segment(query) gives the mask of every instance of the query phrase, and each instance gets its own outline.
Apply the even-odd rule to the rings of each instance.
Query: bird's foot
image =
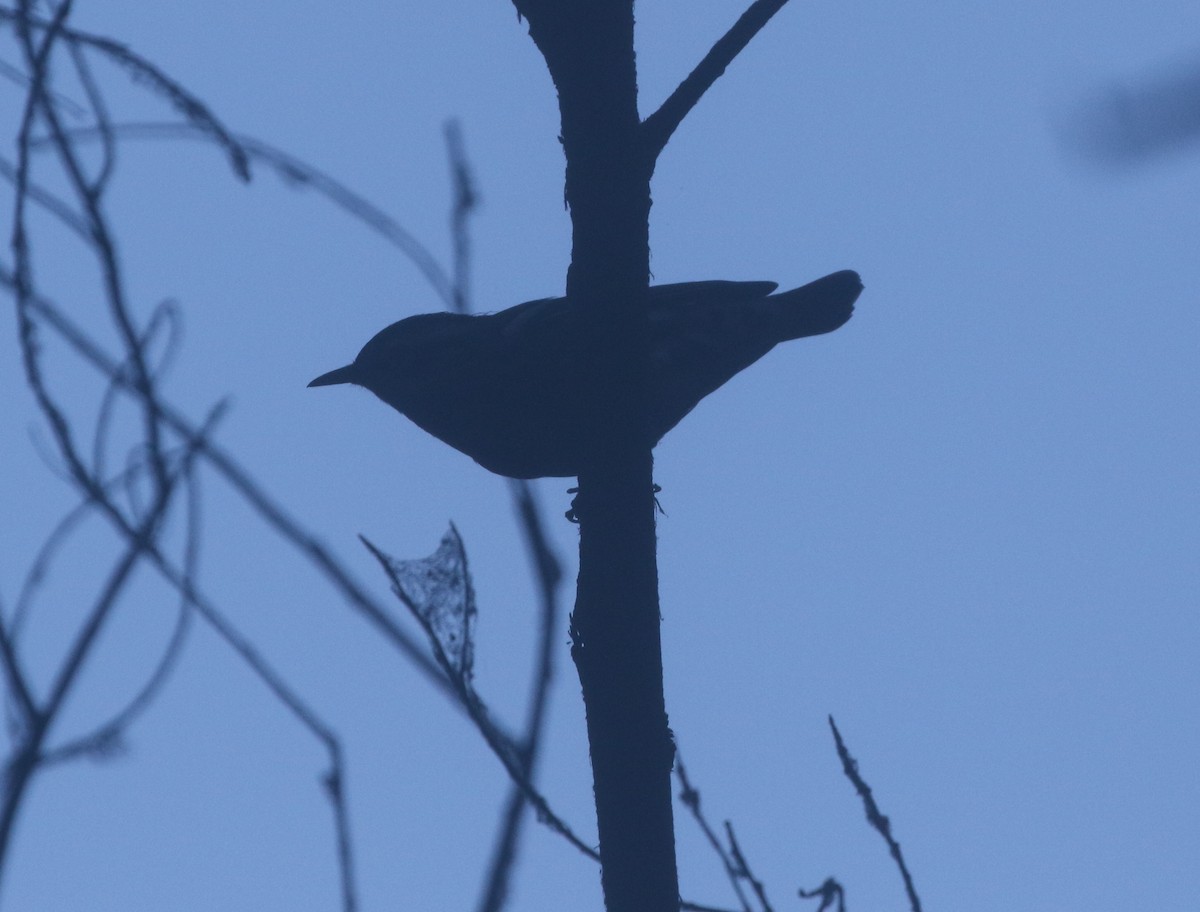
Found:
[[[579,524],[578,506],[579,494],[579,487],[568,488],[566,493],[575,495],[572,499],[570,508],[564,514],[566,519],[573,524]],[[656,495],[662,491],[661,485],[653,484],[653,488],[654,502],[657,512],[665,516],[667,515]]]

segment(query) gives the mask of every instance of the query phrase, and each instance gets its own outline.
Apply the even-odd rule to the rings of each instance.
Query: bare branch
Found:
[[[101,138],[103,151],[101,167],[97,177],[88,185],[88,193],[90,197],[98,200],[103,194],[116,166],[116,145],[111,130],[111,123],[106,103],[93,75],[91,68],[78,42],[70,42],[68,47],[77,75],[84,90]],[[57,98],[47,98],[53,102],[57,107]]]
[[[519,751],[510,737],[502,731],[490,717],[483,703],[449,661],[443,651],[435,645],[435,653],[442,664],[442,670],[458,697],[459,705],[464,709],[511,778],[537,812],[539,820],[564,837],[583,854],[598,861],[599,856],[595,849],[583,842],[565,822],[553,812],[547,801],[528,778],[519,759]],[[392,583],[397,594],[407,606],[411,604],[403,592],[403,586],[396,573],[393,559],[360,534],[359,538],[377,560]]]
[[[274,170],[280,178],[290,185],[309,187],[366,225],[402,251],[412,262],[437,294],[447,308],[457,309],[454,284],[428,249],[394,219],[370,201],[321,170],[275,147],[249,136],[239,134],[234,138],[248,159],[259,161]],[[210,141],[211,137],[204,131],[192,125],[168,123],[126,123],[111,125],[112,134],[119,140],[185,140]],[[81,128],[67,131],[68,137],[78,141],[99,140],[101,135],[96,128]],[[30,145],[37,149],[45,140],[34,140]]]
[[[181,336],[179,310],[174,301],[167,300],[159,303],[152,311],[146,325],[139,338],[138,347],[147,352],[161,330],[166,333],[165,349],[153,365],[147,360],[149,379],[158,382],[172,364],[179,349]],[[113,411],[118,401],[119,387],[114,380],[108,380],[98,408],[92,447],[92,474],[98,478],[105,476],[105,455]],[[130,363],[127,358],[121,365],[121,376],[129,378]],[[223,412],[228,402],[223,402],[217,407]]]
[[[93,48],[126,70],[138,81],[146,83],[165,96],[187,121],[213,138],[224,148],[238,177],[245,181],[250,179],[247,156],[232,135],[202,102],[156,66],[127,47],[113,40],[62,26],[71,4],[62,4],[51,22],[29,14],[26,0],[16,10],[0,6],[0,23],[12,23],[18,32],[35,28],[50,33],[55,32],[73,44]]]
[[[158,402],[156,406],[163,423],[189,444],[195,443],[198,452],[284,540],[288,541],[312,562],[351,605],[370,621],[444,694],[453,696],[453,689],[414,638],[393,621],[388,612],[355,581],[348,570],[260,487],[237,461],[217,444],[203,438],[184,416],[165,402]],[[28,311],[35,313],[87,361],[117,384],[128,395],[137,396],[131,383],[123,376],[119,365],[56,306],[44,296],[32,295],[27,298]],[[0,266],[0,284],[16,290],[17,280],[13,273]]]
[[[58,747],[44,752],[41,761],[42,765],[64,762],[80,755],[105,751],[119,743],[124,733],[141,713],[145,711],[164,687],[182,652],[192,613],[190,601],[182,595],[175,626],[158,663],[144,684],[129,702],[108,720],[88,733]],[[195,579],[199,559],[200,515],[199,481],[193,471],[196,449],[192,446],[183,456],[179,474],[186,483],[187,498],[183,574],[189,583]],[[202,428],[202,435],[208,437],[224,413],[226,404],[223,400],[211,411]]]
[[[541,603],[537,659],[529,705],[529,714],[518,753],[527,779],[533,781],[545,723],[550,687],[554,673],[554,659],[560,625],[558,595],[562,574],[560,563],[547,538],[532,486],[526,480],[510,479],[510,489],[539,587]],[[507,800],[478,912],[495,912],[503,907],[511,869],[514,863],[525,801],[523,790],[515,783]]]
[[[743,912],[750,912],[750,906],[741,886],[742,877],[735,861],[722,844],[701,809],[701,800],[699,791],[693,786],[687,775],[686,768],[677,747],[675,766],[675,774],[681,785],[680,800],[689,810],[711,846],[720,859],[733,889],[741,905]]]
[[[325,747],[330,759],[330,770],[322,780],[333,807],[342,881],[344,912],[352,912],[356,907],[352,870],[352,854],[350,849],[348,815],[344,799],[344,769],[340,740],[334,732],[263,657],[252,643],[200,591],[188,566],[183,569],[176,568],[153,543],[146,543],[144,554],[163,576],[242,660],[268,689]],[[136,531],[118,521],[118,530],[128,539]]]
[[[93,648],[100,631],[112,613],[139,560],[154,547],[153,540],[169,505],[178,475],[168,477],[166,485],[160,488],[153,507],[136,527],[123,521],[127,546],[126,551],[113,569],[101,593],[61,665],[44,703],[36,707],[29,724],[21,733],[20,742],[7,763],[3,784],[3,804],[0,808],[0,863],[6,858],[14,822],[33,775],[41,764],[42,746]]]
[[[643,121],[642,128],[644,146],[651,162],[657,158],[678,126],[703,95],[724,72],[727,67],[784,4],[788,0],[755,0],[726,34],[720,38],[696,67],[656,111]]]
[[[150,555],[160,571],[181,593],[209,625],[243,661],[276,698],[322,743],[328,753],[330,768],[321,781],[331,802],[334,815],[337,850],[343,895],[343,912],[353,912],[357,905],[347,807],[344,798],[345,773],[340,740],[336,734],[266,660],[252,643],[205,597],[187,574],[172,566],[158,551]]]
[[[57,218],[67,227],[85,241],[89,241],[87,224],[67,203],[37,184],[26,178],[24,182],[24,193],[27,198],[41,206]],[[16,186],[18,177],[18,168],[6,159],[0,158],[0,176]],[[31,140],[30,147],[34,146],[38,143]]]
[[[731,822],[726,820],[724,825],[729,843],[731,855],[737,867],[739,875],[748,881],[751,885],[759,902],[763,912],[774,912],[766,896],[764,885],[753,873],[737,841]]]
[[[883,837],[894,860],[902,876],[912,912],[921,912],[921,905],[911,876],[904,861],[900,846],[891,834],[890,821],[880,810],[876,803],[871,789],[859,772],[857,762],[848,751],[832,716],[828,720],[834,737],[838,755],[842,762],[844,773],[854,786],[863,801],[868,821]]]
[[[16,625],[7,620],[0,623],[0,663],[3,667],[4,676],[12,693],[16,696],[20,719],[18,724],[21,729],[27,730],[35,718],[37,711],[28,679],[21,666],[14,642],[14,638],[11,632]]]
[[[833,909],[837,912],[845,912],[845,892],[843,887],[836,879],[829,877],[818,887],[812,890],[798,889],[798,896],[805,899],[819,898],[821,902],[816,912],[825,912],[829,909]]]
[[[155,411],[156,393],[138,341],[139,335],[128,307],[115,244],[102,210],[101,193],[107,178],[105,173],[112,160],[108,154],[100,177],[93,181],[88,179],[76,149],[67,135],[53,100],[44,89],[46,78],[33,80],[29,98],[50,130],[53,146],[85,213],[90,245],[99,261],[105,293],[110,313],[123,341],[143,410],[146,443],[157,487],[165,486],[167,470],[163,456],[159,424]],[[35,47],[26,19],[18,29],[29,70],[35,73],[47,64],[48,54]],[[45,42],[48,48],[50,41],[61,33],[69,3],[64,3],[56,14],[59,30],[47,30]],[[102,104],[95,111],[108,150],[111,146],[111,136]],[[24,130],[19,148],[21,160],[28,160],[30,135]],[[95,89],[85,69],[80,71],[85,85]]]
[[[468,226],[469,219],[479,204],[479,198],[464,149],[461,126],[457,120],[450,120],[445,125],[444,132],[453,181],[454,193],[454,202],[451,208],[451,234],[453,249],[453,277],[454,301],[452,309],[459,313],[469,312],[471,295],[470,278],[470,262],[471,250]]]
[[[50,393],[41,370],[40,353],[35,333],[35,324],[30,314],[30,302],[34,294],[31,262],[25,217],[30,159],[29,141],[39,102],[44,95],[47,76],[45,65],[53,44],[61,32],[71,4],[63,3],[58,9],[39,46],[35,47],[24,18],[17,18],[18,33],[27,55],[31,76],[30,85],[17,137],[18,158],[13,179],[15,198],[11,244],[15,260],[11,283],[16,299],[20,345],[27,381],[41,410],[46,417],[62,454],[69,464],[69,470],[90,497],[96,497],[98,486],[88,475],[77,454],[68,422]]]

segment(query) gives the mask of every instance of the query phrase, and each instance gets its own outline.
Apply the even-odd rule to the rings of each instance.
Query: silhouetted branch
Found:
[[[17,814],[33,775],[41,764],[43,745],[95,642],[125,588],[137,563],[153,545],[153,539],[168,508],[178,475],[169,474],[163,487],[158,490],[154,505],[137,526],[127,525],[126,550],[111,572],[106,583],[58,669],[44,701],[33,704],[33,711],[18,735],[17,744],[5,764],[2,803],[0,807],[0,871],[2,871]]]
[[[323,784],[333,804],[344,910],[355,908],[349,829],[343,795],[344,774],[340,746],[332,733],[197,591],[195,580],[199,520],[195,484],[187,485],[191,497],[183,569],[174,567],[155,543],[180,481],[190,480],[197,453],[208,453],[211,420],[197,430],[165,411],[156,387],[159,371],[170,358],[172,333],[161,365],[152,367],[147,356],[159,326],[170,325],[170,310],[156,308],[144,328],[138,329],[126,303],[115,244],[103,211],[103,195],[116,163],[115,146],[104,101],[81,50],[81,35],[65,27],[70,1],[55,6],[50,21],[33,23],[28,2],[14,15],[2,9],[0,19],[14,23],[29,73],[27,99],[17,139],[18,161],[2,169],[15,186],[12,244],[16,263],[11,273],[0,269],[0,279],[14,291],[27,381],[50,427],[67,476],[81,491],[85,501],[51,535],[26,579],[11,628],[0,628],[0,659],[21,717],[13,731],[15,744],[5,766],[0,823],[0,867],[6,859],[14,822],[34,773],[50,764],[111,748],[160,691],[176,661],[192,606],[235,648],[281,701],[325,743],[331,761]],[[52,749],[45,743],[139,560],[148,559],[179,591],[184,601],[175,631],[152,673],[132,699],[107,722]],[[39,704],[23,672],[12,632],[18,627],[54,551],[87,509],[103,514],[125,540],[125,550],[53,676],[48,696]],[[26,216],[28,203],[40,204],[80,236],[99,262],[109,314],[125,346],[121,361],[111,358],[35,291]],[[54,398],[42,369],[38,332],[44,324],[52,324],[87,358],[103,370],[110,386],[101,399],[90,469],[78,451],[67,415]],[[52,48],[66,42],[104,147],[97,174],[89,175],[58,114],[59,100],[46,89]],[[133,396],[142,413],[142,440],[117,480],[103,481],[105,449],[116,389]],[[34,127],[40,122],[50,130],[46,142],[56,154],[78,209],[36,186],[30,177]],[[121,57],[187,107],[188,96],[114,44],[101,49]],[[177,461],[166,448],[162,433],[170,428],[185,438],[184,456]],[[130,503],[124,511],[110,495],[110,489],[123,485]],[[151,497],[145,501],[137,481],[148,474],[151,482]],[[193,107],[188,116],[204,120],[206,113]]]
[[[526,724],[522,737],[515,747],[523,781],[533,785],[554,666],[554,649],[559,623],[558,589],[562,580],[559,561],[544,533],[542,518],[534,497],[534,490],[527,480],[509,479],[509,489],[532,564],[540,598],[538,646]],[[453,119],[446,124],[445,135],[454,188],[451,210],[451,230],[455,311],[465,313],[472,311],[470,272],[471,268],[470,219],[478,205],[479,197],[465,151],[460,124]],[[503,811],[478,908],[480,912],[500,912],[507,900],[512,871],[515,866],[522,823],[527,802],[526,787],[513,781]]]
[[[763,912],[774,912],[766,896],[764,885],[753,873],[737,841],[731,822],[727,820],[724,824],[730,848],[730,854],[734,861],[738,875],[749,882],[753,890]]]
[[[85,221],[63,201],[47,190],[25,177],[23,183],[25,197],[47,210],[66,226],[86,242],[87,238],[87,227]],[[0,158],[0,176],[16,186],[18,179],[17,167],[4,158]],[[35,146],[37,141],[31,141],[30,146]]]
[[[244,135],[236,135],[236,141],[248,160],[256,160],[269,167],[286,183],[310,188],[325,197],[398,248],[411,261],[437,294],[447,308],[456,309],[454,284],[428,249],[394,219],[370,201],[327,174],[300,159],[257,139]],[[111,125],[112,135],[120,140],[186,140],[209,141],[210,137],[202,130],[188,124],[160,123],[125,123]],[[94,128],[78,128],[68,131],[68,136],[74,141],[94,141],[100,139],[100,133]],[[30,145],[36,149],[42,141],[35,139]]]
[[[535,773],[554,668],[554,659],[560,625],[558,594],[562,573],[558,559],[545,535],[541,514],[534,497],[534,488],[527,480],[509,479],[509,486],[539,588],[540,600],[538,646],[527,720],[517,751],[526,778],[532,782]],[[508,890],[508,883],[516,857],[516,849],[526,800],[524,790],[515,782],[506,801],[478,912],[498,912],[503,906]]]
[[[337,735],[266,660],[249,639],[202,594],[188,574],[175,568],[157,550],[151,555],[160,572],[172,583],[216,633],[242,660],[277,699],[324,747],[328,755],[330,767],[321,782],[332,805],[344,912],[354,912],[357,906],[348,816],[344,793],[345,772],[340,741]]]
[[[453,311],[466,314],[471,308],[470,262],[471,250],[468,222],[478,205],[479,198],[465,153],[461,127],[457,120],[450,120],[445,124],[444,131],[453,182],[454,200],[451,209],[451,237],[453,249]]]
[[[175,626],[158,663],[143,685],[130,701],[107,721],[95,727],[93,731],[54,748],[44,751],[40,763],[45,766],[67,761],[81,755],[103,753],[120,743],[123,734],[140,714],[145,711],[164,687],[182,652],[191,616],[191,607],[186,597],[182,596]],[[192,472],[195,453],[194,449],[185,454],[179,474],[186,483],[187,495],[183,572],[186,580],[194,580],[199,556],[200,526],[200,502],[197,494],[198,480]],[[205,423],[205,434],[209,433],[224,411],[224,403],[219,403]]]
[[[845,912],[845,892],[840,883],[833,878],[827,878],[820,886],[810,891],[799,889],[797,894],[802,898],[809,899],[818,898],[822,901],[815,912],[825,912],[829,909],[833,909],[837,912]]]
[[[37,712],[27,676],[21,665],[11,633],[13,625],[0,617],[0,663],[9,689],[16,699],[16,706],[19,716],[17,720],[9,720],[9,727],[28,728]]]
[[[904,861],[899,843],[892,836],[889,818],[882,814],[873,796],[871,789],[859,772],[857,762],[848,751],[832,716],[828,719],[835,741],[838,755],[842,762],[844,774],[851,782],[862,799],[868,820],[884,839],[892,856],[896,863],[902,876],[912,912],[921,912],[921,905],[911,876]]]
[[[182,438],[184,443],[196,446],[198,452],[284,540],[289,542],[311,561],[342,594],[350,604],[369,620],[439,689],[448,694],[453,693],[448,683],[415,640],[392,620],[387,611],[354,580],[349,571],[338,561],[257,484],[243,467],[219,445],[202,438],[188,420],[166,402],[158,402],[157,409],[163,423]],[[127,395],[136,396],[136,392],[123,374],[118,363],[106,353],[81,329],[47,298],[34,294],[28,298],[27,307],[53,329],[84,359],[110,379]],[[15,289],[15,275],[0,265],[0,285]]]
[[[147,363],[150,380],[157,382],[170,367],[178,350],[180,338],[178,309],[172,301],[164,301],[153,308],[145,327],[139,334],[138,348],[148,353],[159,332],[165,328],[166,334],[165,348],[155,364]],[[108,379],[98,408],[92,448],[91,471],[95,477],[103,477],[105,473],[105,457],[111,419],[115,407],[119,399],[119,388],[114,380]],[[129,379],[130,362],[127,358],[121,365],[121,375]],[[222,404],[218,406],[223,412],[226,406]]]
[[[721,861],[731,885],[741,905],[743,912],[750,912],[750,906],[741,886],[742,877],[733,859],[722,844],[701,809],[701,797],[699,791],[694,787],[689,779],[680,753],[677,748],[675,767],[674,771],[681,787],[679,798],[681,802],[690,812]]]
[[[330,770],[322,780],[333,806],[343,893],[343,912],[353,912],[356,906],[349,838],[349,829],[343,791],[344,771],[340,741],[334,732],[263,657],[257,649],[216,606],[200,592],[190,564],[181,569],[174,566],[151,541],[139,541],[142,554],[243,661],[276,698],[325,746],[330,759]],[[105,511],[115,522],[118,531],[129,540],[137,533],[126,524],[120,514],[110,509]]]
[[[462,674],[443,648],[439,646],[431,628],[427,628],[434,646],[434,653],[441,665],[443,673],[458,697],[459,705],[464,709],[511,778],[537,812],[539,820],[564,837],[582,853],[598,861],[598,853],[581,840],[565,822],[556,814],[526,775],[519,757],[519,749],[510,736],[504,733],[489,716],[484,705],[471,686],[468,677]],[[377,560],[393,585],[393,590],[416,617],[421,618],[421,608],[406,593],[397,566],[397,562],[360,534],[359,539]]]
[[[96,82],[79,42],[69,42],[68,49],[77,75],[83,88],[100,134],[102,143],[102,163],[99,172],[89,187],[90,195],[96,198],[102,196],[105,188],[115,169],[117,156],[116,143],[111,131],[111,123],[107,106]],[[47,99],[56,108],[61,107],[56,96],[51,96]]]
[[[189,122],[207,134],[225,149],[233,169],[240,179],[248,181],[250,177],[247,156],[232,135],[212,113],[203,102],[149,61],[112,39],[65,27],[65,20],[70,11],[71,2],[61,3],[53,18],[48,21],[30,13],[28,0],[22,0],[17,9],[0,6],[0,23],[12,24],[19,34],[24,31],[28,36],[33,28],[45,32],[47,49],[51,39],[61,37],[73,45],[92,48],[129,72],[137,81],[145,83],[166,97],[174,108]]]
[[[110,518],[138,556],[146,558],[178,592],[181,596],[238,655],[281,703],[325,746],[330,758],[330,769],[323,781],[333,806],[345,912],[353,912],[356,906],[347,814],[343,794],[344,768],[339,740],[332,730],[265,660],[249,640],[199,591],[195,578],[198,501],[194,501],[184,568],[176,568],[142,530],[147,523],[158,522],[159,513],[151,513],[140,528],[132,527],[106,498],[98,506]],[[92,736],[95,744],[102,744],[107,734],[110,741],[161,685],[161,679],[151,681],[137,700],[107,730],[103,728]],[[73,675],[76,671],[75,653],[85,654],[98,629],[97,611],[79,638],[88,640],[77,647],[64,665]],[[184,465],[188,472],[213,423],[211,418],[201,430],[198,442],[185,456]],[[53,753],[49,759],[66,759],[68,754],[78,754],[88,747],[86,738]],[[66,684],[54,688],[43,714],[51,719],[61,701],[54,696],[61,691],[65,696]]]
[[[141,328],[127,306],[115,240],[103,210],[103,196],[116,167],[119,140],[129,138],[204,138],[223,147],[239,177],[248,179],[251,159],[265,163],[290,183],[311,187],[384,236],[410,258],[449,307],[466,312],[470,299],[468,218],[477,201],[457,129],[448,125],[447,140],[457,193],[453,213],[454,266],[451,280],[425,248],[385,213],[332,178],[277,149],[230,133],[198,100],[154,66],[119,43],[66,26],[72,0],[53,5],[49,17],[34,16],[29,0],[14,8],[0,6],[0,24],[12,24],[26,55],[28,93],[13,165],[0,160],[0,171],[16,188],[11,273],[0,266],[0,282],[15,291],[26,377],[50,428],[69,477],[84,497],[78,515],[94,510],[107,518],[126,548],[62,664],[47,702],[39,705],[20,664],[16,635],[44,568],[75,521],[72,512],[42,548],[9,625],[0,617],[0,661],[21,718],[22,740],[5,771],[5,803],[0,815],[0,866],[22,795],[35,769],[112,746],[160,691],[178,657],[192,611],[216,631],[281,703],[324,745],[330,764],[321,782],[333,806],[344,910],[356,906],[341,744],[333,731],[202,592],[197,576],[199,507],[196,466],[209,464],[278,533],[319,569],[336,589],[470,717],[513,780],[481,909],[496,912],[502,905],[518,842],[524,803],[532,803],[540,818],[590,858],[600,857],[555,815],[533,782],[549,692],[558,628],[557,588],[562,578],[528,483],[513,482],[511,491],[538,579],[541,607],[538,658],[523,736],[518,741],[494,721],[470,683],[470,630],[464,625],[463,653],[448,649],[427,623],[435,662],[310,534],[285,513],[211,437],[211,419],[197,429],[160,395],[161,364],[152,363],[151,348],[161,325],[173,330],[170,311],[156,309]],[[147,561],[181,595],[177,625],[149,678],[130,701],[105,723],[55,748],[45,749],[48,732],[138,561]],[[109,314],[123,345],[120,357],[111,356],[36,289],[25,215],[30,202],[44,208],[78,234],[98,257]],[[38,334],[47,325],[106,378],[89,465],[78,451],[70,423],[43,376]],[[757,1],[658,111],[640,127],[639,140],[622,148],[660,151],[683,118],[747,42],[783,4]],[[94,51],[166,96],[188,123],[112,125],[88,57]],[[104,477],[105,449],[118,392],[141,410],[142,440],[117,480]],[[95,126],[70,130],[60,117],[70,103],[48,87],[50,54],[61,43],[69,52]],[[165,554],[158,536],[181,483],[190,497],[182,567]],[[43,147],[56,152],[78,210],[34,182],[31,175],[31,153]],[[737,881],[747,879],[766,910],[766,895],[748,867],[728,823],[729,852],[717,847],[747,909]],[[639,739],[652,747],[666,789],[666,834],[670,832],[669,741],[663,713],[663,738]],[[103,145],[98,168],[91,174],[76,146],[85,139]],[[595,655],[608,634],[581,636],[575,629],[577,650]],[[563,131],[577,144],[589,134],[584,115]],[[542,16],[559,4],[525,0],[517,9],[535,7]],[[603,245],[579,245],[595,263],[603,262]],[[396,582],[390,560],[363,539]],[[114,484],[126,485],[128,505],[112,495]],[[635,125],[636,105],[629,98],[627,124]],[[716,912],[715,908],[684,902],[680,908]],[[33,136],[39,123],[47,134]]]
[[[656,111],[645,119],[642,125],[643,141],[651,162],[656,159],[678,126],[703,95],[724,72],[727,67],[758,32],[788,0],[756,0],[723,37],[718,40],[702,60]]]

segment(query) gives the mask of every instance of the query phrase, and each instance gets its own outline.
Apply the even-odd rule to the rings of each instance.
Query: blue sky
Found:
[[[1062,130],[1077,99],[1200,53],[1196,4],[791,4],[759,35],[674,136],[655,175],[652,237],[655,280],[770,279],[792,287],[844,266],[859,269],[867,286],[853,322],[834,335],[785,345],[704,402],[656,451],[664,646],[670,723],[711,816],[734,821],[743,847],[779,909],[800,908],[793,891],[836,875],[855,910],[904,908],[901,882],[839,769],[824,719],[832,712],[902,842],[927,909],[1193,910],[1197,891],[1200,730],[1200,432],[1197,423],[1200,147],[1126,171],[1100,170],[1067,149]],[[218,439],[380,595],[387,587],[356,534],[403,558],[430,554],[451,519],[466,539],[479,599],[478,688],[500,718],[519,724],[534,641],[535,601],[504,483],[410,425],[362,390],[306,390],[312,376],[346,362],[378,328],[439,304],[410,262],[327,202],[262,172],[242,187],[215,150],[198,144],[145,142],[126,146],[110,206],[130,287],[142,315],[165,297],[180,302],[185,336],[166,393],[197,418],[220,397],[232,397]],[[561,291],[570,250],[554,96],[546,71],[510,4],[292,6],[281,18],[248,4],[127,2],[79,6],[74,23],[130,44],[205,99],[230,126],[294,153],[371,198],[445,258],[449,182],[441,132],[446,117],[460,118],[484,202],[475,225],[475,307],[487,311]],[[338,889],[319,750],[208,631],[198,626],[175,680],[113,761],[68,766],[39,778],[21,821],[0,904],[10,910],[335,909]],[[464,719],[212,476],[206,478],[205,587],[344,738],[363,909],[473,906],[506,786],[502,771]],[[12,319],[0,329],[0,382],[8,392],[0,445],[0,593],[9,604],[38,543],[73,499],[39,456],[50,440],[22,386]],[[152,665],[173,618],[174,600],[147,570],[104,642],[66,727],[117,706]],[[638,9],[642,108],[651,111],[742,10],[732,2],[641,5]],[[541,783],[552,802],[583,834],[593,833],[581,707],[564,635]],[[553,834],[530,827],[511,909],[601,908],[597,871]],[[31,662],[53,656],[104,574],[107,534],[95,523],[67,551],[28,631]],[[37,238],[43,287],[103,334],[95,274],[80,247],[45,224]],[[734,906],[718,864],[681,813],[678,822],[682,894],[693,901]],[[101,67],[118,119],[164,119],[163,102]],[[575,529],[562,521],[566,482],[537,484],[572,578]],[[95,396],[97,380],[47,345],[65,395]],[[11,132],[21,93],[0,85],[0,111]]]

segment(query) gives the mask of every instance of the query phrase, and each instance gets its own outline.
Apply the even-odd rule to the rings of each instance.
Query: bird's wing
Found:
[[[500,325],[500,334],[506,341],[523,339],[531,336],[538,337],[552,337],[561,330],[561,324],[569,318],[570,307],[564,297],[551,297],[527,301],[492,315],[491,319],[498,321]]]
[[[651,366],[649,417],[655,439],[660,439],[705,397],[769,351],[778,341],[765,331],[761,311],[768,294],[777,286],[773,283],[713,282],[653,287],[649,311]]]
[[[739,281],[712,280],[704,281],[656,285],[649,288],[650,308],[701,303],[712,304],[743,301],[766,297],[778,288],[778,283],[765,281]]]
[[[650,420],[657,440],[674,426],[704,398],[771,350],[779,341],[827,332],[848,320],[861,287],[857,274],[848,271],[832,274],[803,287],[771,296],[776,284],[765,282],[702,282],[652,289],[649,314],[652,354]]]

